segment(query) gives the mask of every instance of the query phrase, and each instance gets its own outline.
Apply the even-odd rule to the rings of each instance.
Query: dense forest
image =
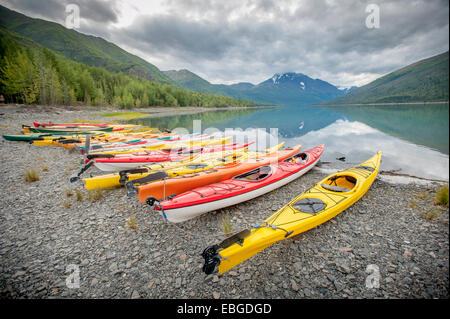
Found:
[[[370,83],[361,87],[355,89],[342,97],[323,103],[324,104],[336,104],[340,105],[351,104],[390,103],[425,102],[449,101],[449,52],[447,52],[419,61],[381,77]]]
[[[21,37],[3,28],[0,31],[0,94],[3,94],[7,103],[41,104],[48,105],[68,105],[80,103],[87,105],[112,105],[122,108],[128,108],[150,106],[203,106],[207,107],[234,106],[252,106],[253,102],[218,95],[197,93],[122,73],[113,73],[101,67],[89,66],[85,64],[72,61],[46,48]],[[25,41],[15,41],[19,37]]]

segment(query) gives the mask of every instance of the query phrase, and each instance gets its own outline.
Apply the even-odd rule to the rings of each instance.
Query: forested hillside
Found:
[[[203,94],[182,89],[126,74],[122,72],[116,73],[111,72],[102,67],[89,66],[85,64],[73,61],[29,39],[0,26],[0,94],[4,95],[7,102],[14,103],[39,104],[64,104],[83,103],[87,105],[112,105],[124,108],[147,106],[248,106],[255,104],[252,102],[227,97],[209,94]]]
[[[380,103],[430,102],[449,101],[449,51],[430,58],[422,60],[390,73],[364,86],[357,88],[343,96],[322,104],[357,104]]]
[[[0,5],[0,25],[9,30],[28,38],[45,47],[74,61],[83,63],[92,66],[100,66],[112,72],[122,72],[129,75],[133,75],[164,84],[169,84],[177,86],[177,84],[164,74],[154,65],[122,49],[116,45],[101,38],[80,33],[72,29],[68,29],[57,23],[29,17]]]

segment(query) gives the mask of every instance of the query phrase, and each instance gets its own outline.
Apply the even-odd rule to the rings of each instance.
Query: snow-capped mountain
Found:
[[[212,84],[204,80],[197,76],[188,78],[178,83],[189,89],[209,93],[222,94],[243,99],[247,99],[258,102],[290,105],[312,103],[318,103],[336,98],[344,95],[347,91],[338,89],[337,87],[323,80],[311,78],[305,74],[292,72],[276,73],[270,78],[256,85],[249,83],[239,83],[230,85],[216,84]],[[176,73],[182,71],[171,71],[166,73],[168,76],[177,81]],[[201,79],[202,85],[199,85]]]
[[[345,94],[346,94],[352,91],[358,87],[356,86],[353,86],[349,87],[340,87],[339,89]]]

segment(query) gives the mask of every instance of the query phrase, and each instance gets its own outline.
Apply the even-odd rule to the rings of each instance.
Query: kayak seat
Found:
[[[304,153],[299,153],[287,159],[283,161],[286,162],[293,162],[299,164],[306,164],[306,163],[308,159],[308,154]]]

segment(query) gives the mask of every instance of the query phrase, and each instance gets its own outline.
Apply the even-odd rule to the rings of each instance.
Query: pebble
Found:
[[[294,280],[291,280],[291,286],[292,290],[296,292],[299,291],[299,287],[298,286]]]
[[[131,297],[131,299],[137,299],[141,298],[140,294],[135,290],[133,290]]]

